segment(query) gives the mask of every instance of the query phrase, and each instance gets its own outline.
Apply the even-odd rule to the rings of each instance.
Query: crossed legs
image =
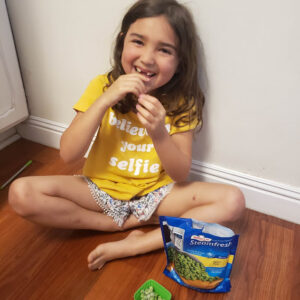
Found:
[[[96,203],[91,194],[87,184],[84,179],[78,176],[36,176],[34,177],[25,177],[15,180],[11,185],[9,191],[9,203],[19,215],[29,220],[43,225],[61,228],[80,229],[87,229],[103,231],[119,231],[120,229],[112,218],[103,214],[100,208]],[[126,223],[122,230],[141,225],[133,216]]]
[[[191,218],[208,222],[222,223],[236,220],[244,210],[245,204],[244,198],[240,190],[232,186],[219,184],[196,182],[175,184],[170,193],[166,196],[158,207],[154,216],[149,222],[139,222],[134,216],[130,216],[124,224],[122,228],[118,227],[111,217],[106,216],[95,202],[91,195],[86,182],[81,177],[67,176],[45,176],[41,177],[27,177],[21,178],[12,183],[9,192],[9,202],[18,214],[34,222],[49,226],[78,229],[89,229],[103,231],[118,231],[153,223],[157,223],[159,215]],[[123,257],[133,256],[149,252],[163,247],[163,242],[160,227],[147,233],[135,229],[123,240],[101,244],[94,249],[88,256],[88,265],[90,269],[99,269],[108,261]]]

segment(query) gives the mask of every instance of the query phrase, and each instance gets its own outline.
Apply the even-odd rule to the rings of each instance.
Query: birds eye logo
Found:
[[[202,235],[192,235],[191,239],[193,239],[199,241],[203,241],[208,242],[212,240],[209,238],[207,238]]]

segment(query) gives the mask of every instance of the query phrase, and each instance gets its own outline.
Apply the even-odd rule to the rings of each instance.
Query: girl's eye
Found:
[[[160,51],[165,54],[172,55],[172,54],[171,50],[170,50],[166,48],[161,48]]]
[[[140,40],[134,39],[136,40],[132,40],[133,43],[139,45],[143,45],[143,42]]]

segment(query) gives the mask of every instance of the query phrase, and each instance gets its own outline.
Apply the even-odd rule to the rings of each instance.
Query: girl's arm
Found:
[[[193,131],[189,131],[181,133],[177,133],[170,136],[165,127],[165,117],[166,113],[161,103],[156,98],[149,95],[141,95],[138,100],[137,110],[138,112],[138,117],[140,121],[145,127],[149,135],[152,139],[155,149],[162,163],[163,167],[167,173],[174,181],[179,182],[185,181],[189,173],[191,163],[192,151],[192,145]]]
[[[159,138],[154,138],[153,143],[156,150],[164,168],[167,173],[175,182],[179,182],[186,181],[187,177],[189,174],[191,164],[192,156],[192,147],[193,131],[189,131],[181,133],[177,133],[170,136],[168,131]]]
[[[98,128],[108,107],[103,96],[102,95],[99,99],[94,102],[86,112],[78,112],[74,118],[70,125],[67,129],[63,134],[60,141],[60,155],[63,160],[68,163],[72,162],[84,156],[92,140],[92,139]]]
[[[71,162],[83,157],[88,149],[93,137],[101,123],[104,115],[107,109],[115,104],[123,98],[128,93],[132,93],[138,96],[146,91],[145,82],[149,80],[148,78],[140,74],[129,74],[120,76],[85,112],[78,112],[70,125],[63,134],[60,143],[60,155],[65,162]]]

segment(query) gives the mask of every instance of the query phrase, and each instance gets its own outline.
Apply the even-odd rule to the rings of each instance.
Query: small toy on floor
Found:
[[[12,176],[2,185],[1,184],[0,190],[2,190],[17,177],[20,173],[32,163],[32,160],[30,160],[20,169]]]

